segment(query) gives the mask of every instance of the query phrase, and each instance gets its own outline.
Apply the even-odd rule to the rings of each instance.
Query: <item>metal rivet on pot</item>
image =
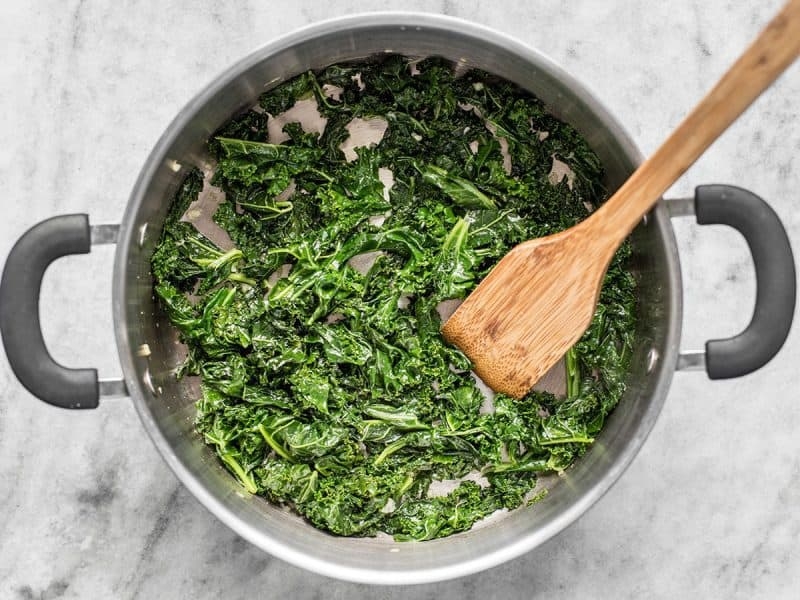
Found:
[[[646,360],[646,373],[651,373],[659,359],[659,353],[655,348],[651,348],[648,352]]]
[[[140,248],[144,246],[145,239],[148,225],[147,221],[139,227],[138,244]]]
[[[182,167],[181,163],[177,161],[171,159],[166,161],[167,165],[172,171],[176,172],[176,173],[180,171]]]
[[[157,392],[153,384],[149,367],[145,369],[142,378],[142,380],[146,388],[155,396],[159,395],[159,392]]]

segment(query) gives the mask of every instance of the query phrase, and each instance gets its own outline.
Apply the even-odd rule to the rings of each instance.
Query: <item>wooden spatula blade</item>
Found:
[[[555,235],[522,243],[509,252],[459,307],[442,328],[442,334],[447,341],[461,349],[473,363],[476,374],[493,390],[521,399],[580,337],[591,322],[609,257],[595,251],[580,228],[574,228]]]

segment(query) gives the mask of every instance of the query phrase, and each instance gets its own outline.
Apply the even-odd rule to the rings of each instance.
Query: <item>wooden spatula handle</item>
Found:
[[[593,216],[592,221],[604,221],[603,234],[621,241],[628,235],[657,200],[701,155],[800,54],[800,0],[790,0],[739,59],[660,147]]]

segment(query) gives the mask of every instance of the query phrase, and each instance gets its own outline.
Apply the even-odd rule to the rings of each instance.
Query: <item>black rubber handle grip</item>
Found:
[[[0,284],[0,329],[8,360],[19,381],[33,394],[45,402],[64,408],[96,408],[99,400],[99,383],[96,369],[69,369],[55,362],[48,352],[41,331],[39,311],[39,301],[42,278],[48,266],[57,258],[67,255],[88,253],[90,249],[90,230],[87,214],[61,215],[44,221],[31,228],[16,242],[7,259]]]
[[[796,300],[796,271],[791,248],[785,228],[772,208],[760,197],[745,189],[726,185],[707,185],[697,187],[695,193],[695,211],[698,224],[722,224],[731,226],[743,235],[749,247],[755,268],[756,282],[756,294],[754,314],[750,323],[740,334],[727,339],[711,340],[706,343],[706,370],[711,379],[731,378],[747,374],[766,364],[781,348],[791,328]]]

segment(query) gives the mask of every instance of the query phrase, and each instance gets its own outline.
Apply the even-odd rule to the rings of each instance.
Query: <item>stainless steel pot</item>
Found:
[[[176,334],[154,301],[148,264],[171,198],[189,168],[206,163],[205,141],[235,113],[253,104],[260,93],[306,70],[389,52],[414,56],[439,55],[466,66],[476,66],[515,82],[540,97],[555,115],[580,130],[606,166],[608,189],[617,188],[642,160],[639,152],[621,126],[582,86],[543,55],[506,36],[460,20],[424,14],[372,14],[325,22],[289,35],[249,55],[209,85],[181,111],[154,148],[134,187],[121,226],[89,226],[86,215],[57,216],[34,227],[20,239],[8,258],[0,287],[0,326],[9,361],[22,384],[45,401],[68,408],[95,408],[102,397],[128,394],[133,399],[145,429],[178,478],[214,514],[244,538],[277,557],[321,574],[353,581],[388,584],[428,582],[471,574],[520,555],[555,535],[588,509],[619,477],[640,448],[658,416],[675,369],[707,367],[712,377],[737,376],[762,365],[779,349],[788,332],[794,308],[795,270],[785,230],[767,204],[749,192],[726,186],[706,186],[692,199],[659,203],[633,234],[634,269],[639,282],[638,325],[635,350],[624,396],[589,452],[561,477],[553,479],[546,499],[462,534],[423,543],[397,543],[386,537],[362,539],[334,537],[313,528],[299,517],[243,491],[193,429],[195,387],[188,380],[177,381],[172,373],[182,358]],[[681,282],[679,263],[670,217],[693,214],[697,208],[699,221],[730,223],[742,231],[750,244],[758,276],[757,306],[752,324],[738,337],[708,344],[706,353],[680,354]],[[39,327],[38,298],[42,274],[49,263],[63,254],[88,252],[91,244],[117,242],[113,287],[113,308],[124,381],[98,381],[95,369],[65,370],[47,354]]]

